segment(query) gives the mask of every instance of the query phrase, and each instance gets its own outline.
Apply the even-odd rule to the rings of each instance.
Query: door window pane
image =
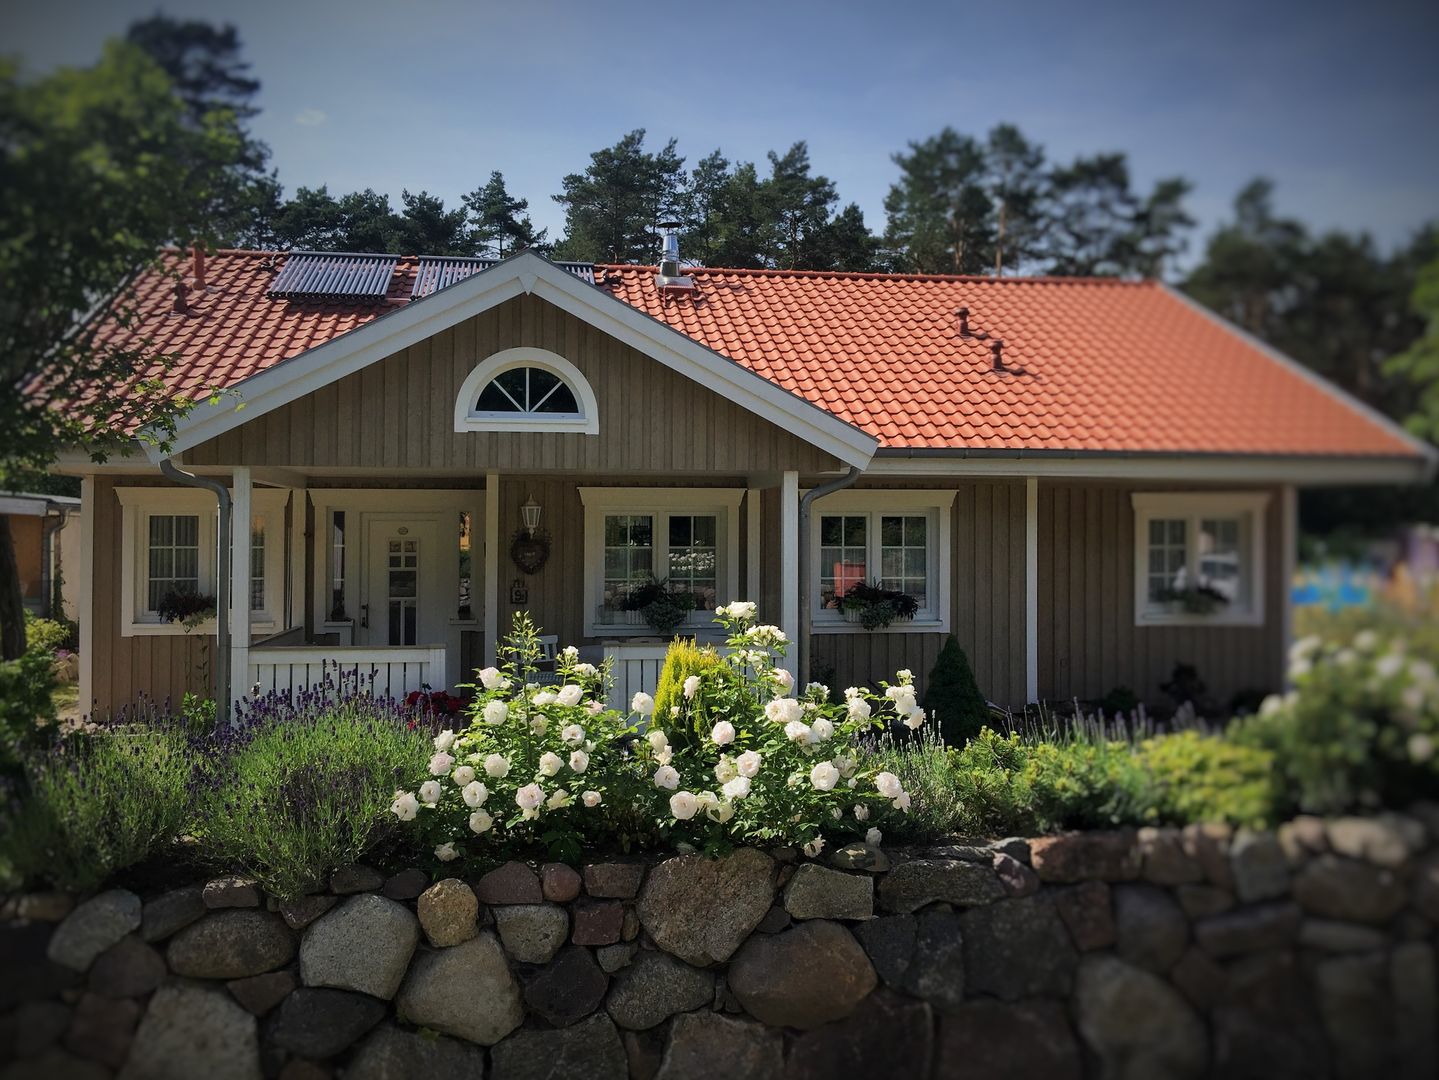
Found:
[[[331,603],[330,617],[333,621],[346,619],[345,602],[346,544],[346,512],[338,510],[332,513],[330,544],[330,569]]]
[[[164,597],[171,592],[199,595],[199,517],[195,515],[150,515],[148,525],[147,610],[154,612]]]
[[[388,645],[417,645],[418,572],[419,562],[418,541],[410,538],[388,540],[387,564]]]
[[[868,518],[864,515],[820,515],[820,552],[819,567],[821,602],[824,607],[831,607],[855,585],[864,582],[867,576],[867,542]]]
[[[473,618],[473,570],[472,547],[472,518],[468,512],[460,512],[458,516],[458,590],[457,617],[463,621]]]
[[[252,612],[263,611],[265,604],[265,518],[257,515],[253,520],[251,533],[250,568],[250,608]]]

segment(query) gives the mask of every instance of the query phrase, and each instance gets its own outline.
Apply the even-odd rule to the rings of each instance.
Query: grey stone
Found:
[[[1228,985],[1227,973],[1201,948],[1191,946],[1169,973],[1170,980],[1198,1010],[1207,1011],[1223,999]]]
[[[903,988],[910,994],[924,1000],[941,1012],[953,1011],[963,1003],[966,989],[965,972],[965,938],[962,927],[962,916],[954,912],[931,910],[918,914],[912,956],[906,966]]]
[[[1230,849],[1230,859],[1235,891],[1241,903],[1250,903],[1284,896],[1289,890],[1290,874],[1288,858],[1273,833],[1241,829],[1232,842]]]
[[[638,923],[632,910],[628,909],[619,901],[605,900],[579,900],[572,905],[573,915],[572,941],[577,945],[596,946],[609,945],[624,940],[629,941],[638,935]],[[634,933],[625,933],[632,919],[634,923]]]
[[[1439,851],[1431,853],[1418,862],[1414,869],[1411,885],[1411,901],[1415,909],[1432,923],[1439,923]]]
[[[127,1060],[119,1075],[119,1080],[237,1080],[259,1080],[260,1068],[256,1019],[220,991],[183,984],[172,984],[157,990],[137,1031]]]
[[[784,890],[784,907],[794,919],[810,919],[814,918],[859,920],[872,917],[874,885],[873,878],[825,868],[812,862],[799,865]]]
[[[382,1024],[371,1032],[360,1045],[344,1073],[344,1080],[412,1080],[416,1077],[430,1077],[436,1080],[480,1080],[484,1074],[484,1051],[467,1043],[441,1036],[404,1030],[390,1024]]]
[[[1302,917],[1300,909],[1291,902],[1276,902],[1238,909],[1197,922],[1194,927],[1196,941],[1211,956],[1221,958],[1269,949],[1285,948],[1296,939]]]
[[[780,1080],[783,1074],[783,1035],[756,1022],[730,1018],[717,1013],[698,1012],[682,1015],[675,1020],[668,1043],[655,1080],[734,1080],[740,1076],[748,1080]]]
[[[1377,924],[1385,922],[1402,908],[1406,898],[1403,886],[1394,871],[1333,855],[1320,855],[1304,866],[1294,877],[1292,895],[1309,913],[1328,918]]]
[[[282,1065],[275,1080],[333,1080],[334,1072],[329,1068],[319,1063],[300,1058],[291,1058]]]
[[[990,850],[995,853],[1005,854],[1026,866],[1031,866],[1031,851],[1030,842],[1027,838],[1017,837],[1009,837],[997,840],[988,845]]]
[[[90,969],[88,985],[93,992],[112,998],[142,996],[151,992],[161,984],[167,972],[165,961],[157,951],[134,934],[127,936],[99,956]]]
[[[1439,1011],[1439,989],[1436,985],[1435,951],[1429,943],[1411,942],[1399,946],[1390,953],[1389,978],[1391,996],[1394,1004],[1395,1054],[1402,1075],[1418,1078],[1439,1075],[1439,1034],[1436,1030],[1435,1018]]]
[[[419,940],[419,928],[415,915],[404,905],[376,894],[355,895],[315,922],[305,934],[300,951],[301,981],[308,986],[351,990],[387,1000],[394,997]]]
[[[629,1068],[629,1080],[654,1080],[660,1067],[667,1040],[668,1030],[664,1028],[645,1031],[621,1031],[621,1041],[625,1049]]]
[[[715,860],[701,855],[686,855],[664,861],[651,870],[640,895],[637,910],[640,923],[661,948],[698,967],[726,961],[764,918],[774,899],[774,862],[766,855],[752,848],[741,848]]]
[[[790,915],[783,905],[777,904],[772,906],[755,929],[756,933],[768,934],[777,933],[785,929],[791,924],[792,920]]]
[[[474,937],[478,932],[479,904],[474,892],[465,882],[456,877],[437,881],[419,896],[417,904],[418,919],[429,943],[435,947],[453,946]]]
[[[228,876],[211,880],[204,885],[202,891],[202,902],[207,909],[213,910],[231,908],[252,908],[261,906],[262,896],[260,890],[254,881],[236,876]]]
[[[279,1048],[303,1057],[314,1059],[328,1058],[346,1050],[383,1019],[386,1009],[384,1003],[366,995],[335,989],[301,987],[286,997],[280,1007],[269,1036]]]
[[[58,1047],[51,1047],[32,1059],[16,1061],[0,1069],[0,1080],[110,1080],[113,1074],[110,1069],[98,1062],[82,1059]]]
[[[827,1080],[851,1074],[919,1078],[929,1078],[934,1054],[933,1025],[930,1007],[881,988],[867,998],[853,1017],[796,1036],[791,1046],[785,1070],[785,1080]]]
[[[636,953],[638,946],[632,942],[623,942],[600,947],[595,951],[596,959],[601,969],[607,973],[612,974],[628,966]]]
[[[1136,838],[1141,865],[1141,876],[1149,883],[1165,886],[1199,883],[1204,880],[1204,872],[1197,859],[1185,851],[1181,833],[1177,830],[1146,827],[1138,830]]]
[[[1028,866],[1006,853],[997,851],[993,855],[993,868],[1008,897],[1022,897],[1032,895],[1041,887],[1038,875]]]
[[[569,935],[569,916],[563,907],[547,904],[501,906],[493,911],[499,937],[510,957],[520,963],[542,964],[548,962],[565,942]]]
[[[197,885],[170,891],[145,903],[142,911],[141,936],[146,943],[154,943],[165,939],[202,917],[207,911],[202,898],[203,889]]]
[[[807,1030],[849,1016],[877,984],[877,976],[864,950],[842,924],[823,920],[809,920],[779,934],[753,937],[738,950],[728,970],[728,987],[748,1013],[767,1024]]]
[[[1100,1059],[1105,1076],[1139,1079],[1148,1077],[1197,1078],[1205,1074],[1208,1056],[1208,1039],[1205,1027],[1181,995],[1161,978],[1109,955],[1091,954],[1080,961],[1074,995],[1078,1028],[1085,1042]]]
[[[583,872],[584,888],[589,895],[602,898],[633,899],[638,895],[645,869],[644,864],[637,861],[618,861],[585,865]]]
[[[1425,829],[1429,841],[1433,843],[1439,843],[1439,801],[1429,800],[1421,800],[1410,805],[1407,809],[1407,816],[1420,823]]]
[[[1067,996],[1072,988],[1078,955],[1048,893],[1025,898],[1006,900],[964,912],[961,922],[963,936],[966,991],[972,994],[988,994],[1010,1002],[1032,996]]]
[[[335,907],[339,902],[339,897],[327,895],[308,895],[289,901],[281,902],[278,910],[288,926],[295,930],[303,929]]]
[[[1082,951],[1090,951],[1109,947],[1114,944],[1116,937],[1112,908],[1110,887],[1103,882],[1091,881],[1053,891],[1052,895],[1056,910],[1070,934],[1075,947]]]
[[[25,972],[25,978],[0,978],[0,1009],[6,1009],[20,1002],[50,998],[59,995],[82,981],[82,976],[72,969],[48,959],[47,952],[53,929],[49,924],[20,920],[7,922],[0,919],[0,972]]]
[[[76,898],[70,894],[57,891],[41,891],[18,895],[0,909],[0,918],[14,918],[53,923],[58,923],[68,916],[76,907]]]
[[[1207,884],[1190,884],[1179,886],[1175,891],[1177,899],[1186,916],[1191,919],[1200,919],[1223,913],[1232,909],[1236,903],[1234,895],[1229,891]]]
[[[563,863],[546,863],[541,868],[541,882],[543,899],[550,902],[566,903],[579,897],[583,882],[580,874],[571,867]]]
[[[50,960],[76,971],[85,972],[100,954],[141,926],[142,904],[136,895],[126,890],[115,889],[100,894],[81,904],[57,927],[50,938],[47,953]]]
[[[1113,892],[1117,955],[1127,962],[1160,974],[1167,972],[1183,955],[1189,940],[1189,925],[1182,910],[1168,891],[1150,884],[1116,885]]]
[[[510,861],[484,875],[474,886],[478,899],[483,903],[493,905],[518,904],[538,904],[544,899],[539,878],[528,865],[515,861]]]
[[[1315,977],[1319,1007],[1334,1056],[1334,1072],[1338,1080],[1363,1080],[1388,1074],[1392,1064],[1389,1053],[1393,1038],[1393,1012],[1389,991],[1388,966],[1382,953],[1331,958],[1316,966]]]
[[[282,970],[227,982],[226,987],[243,1008],[253,1015],[263,1016],[270,1012],[298,987],[299,981],[293,970]]]
[[[1357,952],[1379,949],[1387,946],[1388,938],[1383,931],[1369,925],[1331,920],[1308,918],[1301,923],[1297,939],[1299,945],[1326,952]]]
[[[520,991],[496,936],[487,931],[463,944],[417,956],[396,999],[396,1010],[400,1020],[484,1045],[494,1045],[519,1026],[525,1017]]]
[[[419,868],[407,868],[386,879],[381,891],[387,898],[399,901],[416,899],[431,885],[431,876]]]
[[[1267,1079],[1271,1077],[1329,1077],[1332,1073],[1331,1055],[1310,993],[1309,980],[1299,969],[1292,950],[1270,949],[1227,964],[1222,998],[1211,1010],[1215,1077]]]
[[[1005,891],[992,867],[992,856],[987,853],[984,864],[958,859],[918,859],[896,865],[880,882],[878,893],[879,904],[882,909],[897,913],[911,913],[931,903],[942,902],[968,907],[990,903],[1005,897]]]
[[[55,1044],[70,1025],[71,1011],[70,1007],[58,1001],[33,1001],[24,1003],[5,1019],[9,1037],[9,1055],[0,1045],[0,1059],[11,1056],[17,1059],[33,1058]]]
[[[1335,853],[1390,869],[1398,869],[1426,845],[1426,828],[1414,819],[1391,813],[1383,813],[1371,816],[1337,818],[1326,823],[1328,843]]]
[[[1035,839],[1030,842],[1031,864],[1042,880],[1047,882],[1070,883],[1092,880],[1111,882],[1134,880],[1140,872],[1140,856],[1135,834],[1130,830],[1113,832],[1076,833]]]
[[[711,972],[691,966],[665,953],[643,949],[613,980],[606,1005],[609,1014],[620,1027],[633,1030],[644,1030],[654,1027],[675,1014],[699,1008],[711,1002],[715,991],[715,977]]]
[[[178,975],[195,978],[234,979],[262,973],[283,966],[295,956],[296,936],[276,914],[256,909],[230,909],[213,912],[177,933],[170,942],[166,956],[171,971]]]
[[[524,995],[528,1009],[556,1027],[568,1026],[593,1013],[604,999],[610,978],[599,966],[591,952],[585,948],[571,945],[562,949],[558,955],[527,982]]]
[[[627,1080],[629,1073],[625,1049],[613,1024],[603,1013],[570,1026],[554,1030],[524,1029],[494,1047],[491,1053],[493,1064],[492,1080],[563,1080],[567,1078],[603,1080]]]
[[[835,849],[829,856],[829,861],[832,866],[844,870],[857,870],[873,873],[881,873],[887,871],[891,864],[889,859],[881,849],[861,842],[851,842]]]
[[[1229,855],[1229,846],[1233,831],[1228,825],[1220,823],[1199,823],[1186,826],[1182,831],[1183,850],[1199,863],[1208,882],[1221,888],[1232,891],[1235,887],[1233,872]]]
[[[142,1008],[136,1001],[108,999],[90,992],[81,996],[74,1009],[65,1037],[65,1047],[76,1055],[100,1062],[112,1068],[117,1068],[123,1064],[130,1050],[136,1027],[140,1019]]]
[[[1051,1001],[1031,1001],[1009,1004],[978,999],[939,1019],[936,1080],[975,1080],[980,1077],[1010,1080],[1080,1080],[1082,1073],[1080,1049],[1062,1003]]]
[[[857,925],[852,931],[865,950],[879,976],[887,986],[900,991],[907,988],[909,969],[915,954],[918,931],[918,917],[912,914],[884,916]]]
[[[331,892],[337,895],[350,895],[377,891],[382,888],[386,878],[377,870],[364,864],[354,863],[336,870],[330,875],[329,886]]]

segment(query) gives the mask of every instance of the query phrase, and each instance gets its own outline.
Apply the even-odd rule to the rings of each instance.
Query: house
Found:
[[[78,556],[80,499],[74,497],[32,493],[0,492],[0,514],[8,517],[25,609],[38,615],[75,618],[77,610],[73,589],[64,588],[68,559],[71,565]],[[60,612],[54,610],[58,597]]]
[[[1434,450],[1163,283],[685,268],[671,245],[662,267],[552,263],[529,251],[504,260],[223,251],[208,258],[174,250],[132,286],[143,317],[109,335],[141,335],[179,361],[164,373],[176,392],[207,399],[183,419],[166,463],[151,448],[98,465],[68,458],[60,468],[83,476],[83,696],[101,710],[205,687],[228,662],[233,693],[304,684],[328,661],[373,674],[381,691],[457,685],[493,658],[514,613],[528,610],[547,633],[616,661],[617,699],[654,682],[665,641],[634,609],[635,591],[654,574],[697,604],[679,627],[705,634],[713,605],[750,598],[799,645],[796,669],[848,686],[911,668],[922,681],[949,632],[967,649],[983,692],[997,703],[1097,698],[1122,685],[1151,700],[1177,662],[1193,663],[1218,698],[1282,683],[1299,486],[1420,482],[1435,471]],[[862,581],[914,598],[915,615],[869,630],[837,603]],[[218,578],[235,599],[225,642],[213,622],[165,622],[158,612],[177,597],[214,597]],[[221,528],[215,490],[229,490],[237,558]]]

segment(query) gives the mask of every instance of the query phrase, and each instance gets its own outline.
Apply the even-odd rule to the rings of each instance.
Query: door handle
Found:
[[[361,614],[360,623],[361,628],[368,629],[369,625],[368,619],[369,605],[363,603],[360,607]]]

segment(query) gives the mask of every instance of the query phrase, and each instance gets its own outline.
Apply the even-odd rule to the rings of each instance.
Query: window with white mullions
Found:
[[[604,517],[604,570],[602,603],[606,610],[621,610],[631,590],[653,577],[655,562],[654,539],[654,519],[653,515],[611,514]]]
[[[498,352],[478,364],[464,380],[456,401],[455,431],[545,431],[599,434],[598,404],[593,391],[582,372],[564,357],[544,349],[516,348]]]
[[[928,518],[925,514],[910,515],[883,515],[880,519],[880,553],[881,587],[905,593],[917,601],[921,610],[929,607],[928,583],[929,575],[929,537]]]
[[[1135,513],[1135,617],[1137,625],[1199,624],[1260,625],[1264,617],[1264,518],[1269,495],[1263,492],[1134,493],[1131,498]]]
[[[200,551],[200,520],[198,515],[150,514],[148,520],[147,612],[155,612],[166,595],[171,593],[196,595],[200,593],[199,555]]]
[[[255,612],[264,611],[266,598],[265,567],[266,524],[264,517],[256,517],[253,522],[250,553],[251,561],[250,596],[250,611]]]
[[[830,608],[855,585],[867,582],[868,552],[868,515],[857,514],[853,515],[820,515],[820,588],[822,607]]]
[[[668,518],[667,576],[673,591],[691,593],[697,608],[709,610],[717,606],[717,582],[718,560],[717,536],[718,528],[717,516],[712,514],[670,514]]]
[[[579,415],[579,408],[574,393],[552,372],[538,367],[518,367],[501,373],[481,391],[476,407],[478,413],[535,413],[571,416]]]

